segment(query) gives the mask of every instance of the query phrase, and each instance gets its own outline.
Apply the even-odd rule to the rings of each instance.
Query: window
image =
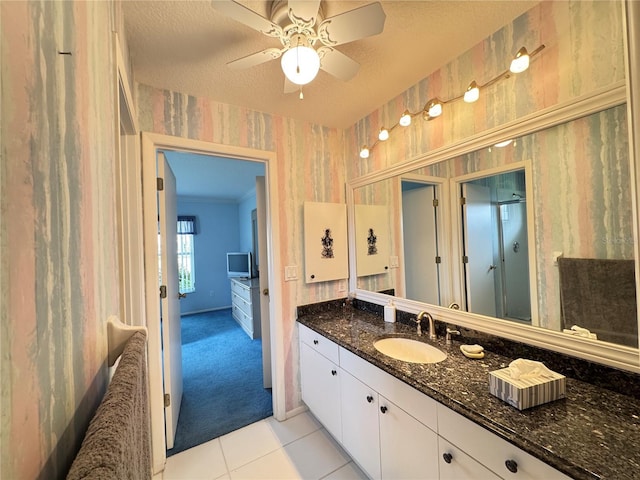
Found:
[[[191,293],[195,291],[195,273],[194,250],[194,236],[196,232],[195,224],[196,220],[195,216],[178,216],[177,229],[177,255],[179,278],[179,293]]]

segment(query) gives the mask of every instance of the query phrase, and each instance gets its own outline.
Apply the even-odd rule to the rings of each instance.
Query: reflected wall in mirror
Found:
[[[423,184],[436,186],[437,207],[433,206],[430,190],[424,189],[423,209],[412,208],[410,215],[404,201],[403,182],[400,175],[354,189],[354,203],[383,205],[388,208],[390,257],[398,256],[398,266],[381,275],[358,276],[357,288],[373,291],[393,290],[398,297],[422,300],[420,288],[429,288],[434,304],[445,305],[455,302],[466,306],[464,295],[477,287],[472,277],[467,278],[463,258],[465,254],[462,208],[455,200],[463,189],[477,187],[477,183],[496,183],[490,196],[493,218],[490,235],[494,255],[502,248],[507,264],[507,252],[518,256],[512,272],[510,266],[500,266],[492,260],[493,283],[499,292],[493,297],[496,312],[477,310],[490,316],[506,318],[557,331],[570,330],[572,326],[563,321],[558,257],[600,260],[619,260],[634,261],[634,246],[631,175],[629,158],[626,105],[620,105],[550,128],[523,136],[503,148],[487,148],[420,168],[401,176],[423,178]],[[622,326],[612,327],[609,318],[615,311],[609,299],[602,297],[589,324],[577,325],[596,332],[598,338],[637,347],[637,316],[635,311],[624,316],[630,319],[624,328],[629,332],[622,340],[606,333]],[[409,271],[418,244],[432,244],[426,233],[414,230],[419,221],[425,229],[433,222],[437,260],[436,276]],[[505,215],[512,219],[524,216],[523,209],[527,211],[527,222],[513,232],[506,225]],[[517,293],[511,298],[499,289],[513,285],[512,275],[519,279]],[[628,293],[635,308],[635,288],[625,288]],[[512,177],[499,175],[504,169],[514,171]],[[524,297],[528,297],[531,313],[527,314]],[[528,277],[530,294],[523,294]],[[447,198],[443,185],[453,193]],[[475,240],[476,235],[467,233],[468,240]],[[628,299],[616,303],[629,306]],[[523,176],[526,164],[531,166]],[[435,220],[430,218],[435,207]],[[470,310],[475,311],[472,300]]]

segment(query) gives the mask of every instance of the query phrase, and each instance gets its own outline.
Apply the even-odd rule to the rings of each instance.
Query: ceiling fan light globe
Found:
[[[305,85],[312,81],[316,76],[320,67],[320,59],[317,53],[313,48],[305,46],[296,46],[286,51],[281,58],[281,67],[286,77],[293,83],[300,85]]]

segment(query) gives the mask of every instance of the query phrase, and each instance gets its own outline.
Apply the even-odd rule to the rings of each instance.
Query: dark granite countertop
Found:
[[[469,359],[461,353],[459,346],[465,342],[463,338],[453,336],[451,345],[446,345],[442,337],[430,342],[448,354],[447,358],[438,364],[414,364],[395,360],[380,353],[373,347],[374,340],[385,334],[416,335],[416,329],[401,323],[386,323],[379,316],[348,307],[300,315],[298,321],[441,403],[564,473],[576,479],[640,479],[640,400],[571,378],[566,379],[566,398],[522,411],[516,409],[489,393],[488,372],[508,366],[513,359],[487,351],[483,359]],[[421,340],[428,341],[424,334]]]

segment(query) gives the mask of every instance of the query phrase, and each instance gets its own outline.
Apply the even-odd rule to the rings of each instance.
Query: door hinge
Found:
[[[170,394],[169,393],[165,393],[167,394],[164,394],[164,405],[165,407],[169,407],[171,404],[170,398]]]
[[[157,177],[157,190],[159,191],[163,191],[164,189],[164,183],[163,178]]]
[[[160,288],[160,298],[166,298],[167,296],[167,288],[165,285],[161,285]]]
[[[460,203],[461,205],[465,205],[466,203],[466,199],[465,197],[461,197],[460,199]]]
[[[437,199],[433,199],[433,207],[438,207],[439,205],[439,200]]]
[[[435,258],[435,262],[436,264],[440,264],[441,262],[441,258],[440,256],[436,256]]]
[[[462,262],[464,263],[468,263],[469,262],[468,257],[469,256],[464,255],[462,258]]]

